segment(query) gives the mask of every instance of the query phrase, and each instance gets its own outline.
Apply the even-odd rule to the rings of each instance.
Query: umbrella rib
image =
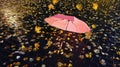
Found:
[[[66,27],[66,31],[67,30],[69,22],[69,19]]]

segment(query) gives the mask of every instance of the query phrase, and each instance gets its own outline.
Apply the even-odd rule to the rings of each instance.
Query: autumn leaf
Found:
[[[40,32],[41,28],[42,27],[36,26],[35,27],[35,31],[36,33],[40,33],[41,31]]]
[[[96,27],[96,25],[94,24],[92,24],[92,28],[95,29]]]
[[[91,7],[95,10],[99,9],[98,8],[98,4],[96,3],[92,3],[93,7]]]
[[[82,4],[77,4],[76,7],[78,10],[82,10],[83,6],[82,8]]]
[[[47,44],[47,46],[51,46],[52,42],[53,41],[48,41]]]
[[[86,39],[90,39],[92,34],[91,32],[87,32],[86,34],[85,32],[85,37]]]
[[[55,9],[53,4],[49,4],[48,6],[48,10],[50,10]]]
[[[21,49],[22,51],[26,51],[26,46],[22,44]]]
[[[92,58],[92,53],[90,52],[91,53],[87,53],[85,54],[86,58]]]
[[[39,43],[35,43],[34,46],[35,48],[39,48],[40,47]]]
[[[23,44],[21,47],[22,49],[26,48]]]

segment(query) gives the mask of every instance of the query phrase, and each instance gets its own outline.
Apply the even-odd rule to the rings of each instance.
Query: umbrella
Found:
[[[90,28],[88,26],[84,21],[80,20],[77,18],[73,16],[69,16],[62,14],[58,14],[47,18],[45,18],[45,20],[49,25],[59,28],[63,30],[74,32],[79,33],[83,33],[90,32]]]

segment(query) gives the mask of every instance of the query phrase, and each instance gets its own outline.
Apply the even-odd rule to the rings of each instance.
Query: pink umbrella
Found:
[[[64,30],[69,31],[75,32],[78,33],[83,33],[90,32],[90,29],[86,23],[81,20],[80,20],[77,18],[73,16],[69,16],[61,14],[58,14],[47,18],[45,18],[45,21],[50,25]]]

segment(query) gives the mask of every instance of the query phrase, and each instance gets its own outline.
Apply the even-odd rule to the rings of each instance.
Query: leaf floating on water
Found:
[[[21,49],[22,51],[26,51],[26,46],[23,44],[22,43]]]
[[[92,24],[92,28],[95,29],[96,27],[96,25],[94,24]]]
[[[87,53],[85,54],[86,58],[92,58],[92,53],[90,52],[91,53]]]
[[[82,10],[83,6],[82,8],[82,4],[77,4],[76,7],[78,10]]]
[[[52,41],[48,41],[47,44],[48,47],[52,45]]]
[[[53,4],[49,4],[48,6],[48,10],[52,10],[55,9],[54,5]]]
[[[86,34],[85,32],[85,37],[86,39],[90,39],[92,34],[91,32],[87,32]]]
[[[99,9],[98,8],[98,3],[92,3],[93,7],[91,7],[95,10]]]
[[[42,27],[36,26],[35,27],[35,31],[36,33],[40,33],[41,31],[40,32],[41,28]]]

